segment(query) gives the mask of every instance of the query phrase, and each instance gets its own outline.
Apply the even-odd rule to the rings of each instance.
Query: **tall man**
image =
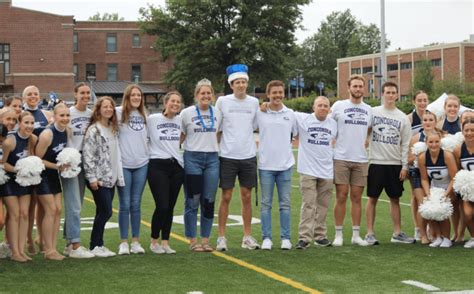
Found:
[[[366,208],[367,234],[365,240],[371,245],[375,245],[379,243],[375,237],[374,226],[376,211],[376,205],[383,188],[390,199],[390,212],[393,224],[393,234],[391,240],[392,243],[415,243],[414,239],[408,237],[405,233],[401,232],[401,217],[399,199],[402,195],[403,191],[403,182],[407,176],[408,168],[408,156],[409,144],[411,137],[411,125],[406,115],[396,107],[395,103],[398,98],[398,87],[395,83],[387,82],[382,85],[382,92],[384,100],[383,105],[372,108],[373,117],[371,138],[370,142],[368,183],[367,194],[369,198]]]
[[[338,128],[334,158],[334,182],[336,186],[336,202],[334,210],[335,224],[336,234],[333,243],[334,246],[343,246],[343,225],[346,212],[346,203],[350,187],[352,227],[352,244],[356,244],[362,246],[366,246],[369,244],[360,237],[361,207],[361,200],[363,191],[367,182],[368,162],[366,151],[366,141],[369,127],[372,120],[372,114],[371,107],[363,102],[365,82],[364,77],[357,75],[352,75],[348,82],[350,98],[349,99],[337,101],[332,108],[332,117],[337,123]]]
[[[222,113],[222,135],[220,145],[221,151],[220,156],[220,185],[222,189],[222,195],[219,209],[218,222],[219,223],[217,244],[216,249],[220,251],[227,251],[227,240],[225,236],[226,225],[229,212],[229,206],[231,199],[236,177],[238,176],[239,181],[242,206],[242,215],[244,226],[244,236],[242,242],[242,248],[253,249],[257,249],[260,247],[256,240],[251,236],[251,225],[252,211],[251,194],[252,188],[256,186],[257,182],[257,171],[256,146],[253,133],[257,125],[256,115],[259,106],[259,102],[257,98],[247,95],[248,79],[248,66],[241,64],[236,64],[227,67],[228,82],[233,92],[232,94],[218,98],[216,106]]]

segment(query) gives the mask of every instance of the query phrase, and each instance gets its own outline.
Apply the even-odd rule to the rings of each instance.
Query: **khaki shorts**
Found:
[[[334,184],[344,184],[363,187],[367,186],[368,168],[368,163],[363,163],[347,161],[339,160],[334,160]]]

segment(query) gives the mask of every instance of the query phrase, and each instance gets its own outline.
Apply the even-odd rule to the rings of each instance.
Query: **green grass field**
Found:
[[[376,232],[381,245],[364,248],[350,245],[350,217],[346,217],[344,237],[345,246],[322,248],[311,247],[305,250],[280,251],[278,205],[274,199],[273,218],[274,249],[270,251],[240,249],[242,226],[232,226],[228,228],[229,251],[224,254],[192,253],[182,238],[185,226],[176,223],[172,226],[175,236],[170,241],[173,248],[177,250],[177,255],[154,255],[148,250],[150,230],[149,225],[154,205],[148,186],[143,196],[142,213],[141,243],[148,252],[144,255],[117,256],[113,258],[82,260],[66,259],[62,262],[45,261],[41,255],[35,256],[33,261],[26,264],[20,264],[0,259],[0,293],[23,293],[27,292],[42,293],[101,293],[122,292],[149,293],[185,293],[193,291],[208,293],[286,293],[300,291],[334,293],[422,293],[427,291],[401,282],[405,280],[412,280],[432,285],[445,292],[474,289],[474,281],[471,270],[474,259],[474,251],[465,249],[460,244],[449,249],[431,248],[420,245],[391,244],[389,240],[392,230],[388,202],[380,201],[377,209]],[[292,243],[296,243],[301,201],[298,187],[298,178],[296,171],[293,178],[292,205]],[[402,229],[411,235],[414,231],[410,214],[409,197],[407,191],[402,199]],[[106,230],[105,245],[116,252],[119,241],[118,228]],[[81,217],[94,217],[95,205],[86,199]],[[240,200],[236,189],[231,207],[231,214],[240,216]],[[329,239],[334,237],[332,208],[328,216]],[[174,215],[182,215],[184,199],[181,194]],[[253,234],[260,242],[261,226],[256,223],[253,227]],[[88,244],[91,231],[82,231],[83,246]],[[259,207],[254,206],[253,216],[259,219]],[[216,233],[214,228],[211,241],[215,247]],[[117,223],[117,212],[109,222]],[[364,217],[360,233],[365,235]],[[64,243],[61,239],[58,249],[62,251]],[[114,200],[114,207],[118,208],[117,196]],[[89,191],[86,198],[91,199]]]

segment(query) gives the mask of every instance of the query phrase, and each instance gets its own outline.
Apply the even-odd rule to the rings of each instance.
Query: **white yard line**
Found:
[[[440,289],[432,285],[426,284],[418,281],[410,280],[406,280],[404,281],[400,281],[405,284],[414,286],[422,289],[428,291],[439,291]]]

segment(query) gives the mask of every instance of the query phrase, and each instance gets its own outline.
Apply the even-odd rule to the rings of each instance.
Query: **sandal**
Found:
[[[204,250],[203,246],[202,245],[197,243],[193,243],[192,245],[191,243],[189,247],[191,251],[196,252],[203,252]]]
[[[214,250],[215,249],[208,244],[202,244],[202,248],[204,252],[213,252]]]

